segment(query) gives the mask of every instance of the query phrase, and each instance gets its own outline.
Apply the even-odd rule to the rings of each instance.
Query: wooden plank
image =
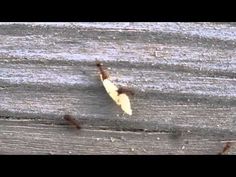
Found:
[[[222,148],[224,143],[228,141],[235,142],[236,132],[235,124],[236,110],[236,52],[235,47],[236,25],[229,23],[47,23],[0,23],[0,101],[1,138],[2,142],[0,152],[5,154],[26,153],[51,153],[61,154],[70,152],[77,154],[207,154],[215,154]],[[135,91],[135,95],[131,100],[133,116],[124,115],[119,107],[109,98],[100,81],[95,63],[96,59],[103,61],[109,72],[114,84],[131,87]],[[70,130],[62,119],[63,114],[72,114],[84,124],[80,134]],[[128,141],[118,140],[123,136]],[[235,153],[235,148],[228,152]]]
[[[122,131],[115,131],[107,129],[105,130],[94,129],[94,127],[85,126],[81,131],[72,128],[61,121],[61,124],[53,124],[56,122],[44,121],[38,121],[25,119],[15,120],[1,121],[0,127],[2,132],[0,135],[1,143],[1,154],[81,154],[156,154],[217,154],[223,150],[223,147],[226,141],[222,138],[219,142],[219,137],[214,134],[209,136],[209,134],[203,136],[199,136],[190,132],[182,133],[181,135],[177,134],[174,136],[167,132],[144,132]],[[235,149],[234,147],[229,150],[228,154],[235,154]]]

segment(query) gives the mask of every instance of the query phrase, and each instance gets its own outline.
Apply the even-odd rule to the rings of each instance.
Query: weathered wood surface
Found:
[[[236,142],[236,23],[230,23],[0,23],[0,154],[7,154],[216,154],[222,151],[225,142]],[[99,79],[95,59],[102,61],[107,67],[113,81],[118,85],[127,86],[133,89],[136,94],[131,100],[133,116],[124,115],[120,108],[114,103],[106,93]],[[79,131],[62,119],[64,114],[70,114],[76,117],[81,123],[82,129]],[[229,154],[236,154],[236,146],[229,149]]]

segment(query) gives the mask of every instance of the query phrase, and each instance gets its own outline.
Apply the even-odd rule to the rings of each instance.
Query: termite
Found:
[[[69,122],[73,125],[75,125],[77,129],[81,129],[81,127],[78,121],[70,115],[64,115],[64,119]]]
[[[231,142],[227,142],[224,147],[222,151],[223,152],[218,153],[218,155],[223,155],[227,153],[232,145],[232,143]]]

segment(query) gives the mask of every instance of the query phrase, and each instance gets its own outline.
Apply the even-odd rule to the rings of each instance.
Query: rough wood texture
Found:
[[[217,154],[222,151],[226,142],[236,142],[236,23],[231,23],[0,23],[0,150],[0,154]],[[127,86],[135,90],[135,96],[131,100],[133,115],[129,116],[125,115],[106,93],[99,78],[95,63],[96,59],[102,61],[108,69],[112,80],[118,85]],[[81,124],[82,129],[78,130],[63,120],[63,114],[70,114],[76,117]],[[236,154],[236,147],[232,146],[227,154]]]

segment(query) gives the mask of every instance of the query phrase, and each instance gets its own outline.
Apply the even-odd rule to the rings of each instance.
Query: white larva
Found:
[[[123,111],[129,115],[132,115],[132,111],[130,102],[129,98],[126,94],[122,93],[118,95],[118,104],[117,102],[118,106],[120,104]]]
[[[118,92],[118,87],[113,84],[110,80],[106,79],[103,80],[102,77],[102,75],[100,75],[101,80],[105,89],[111,98],[117,103],[118,99],[118,94],[117,90]]]

